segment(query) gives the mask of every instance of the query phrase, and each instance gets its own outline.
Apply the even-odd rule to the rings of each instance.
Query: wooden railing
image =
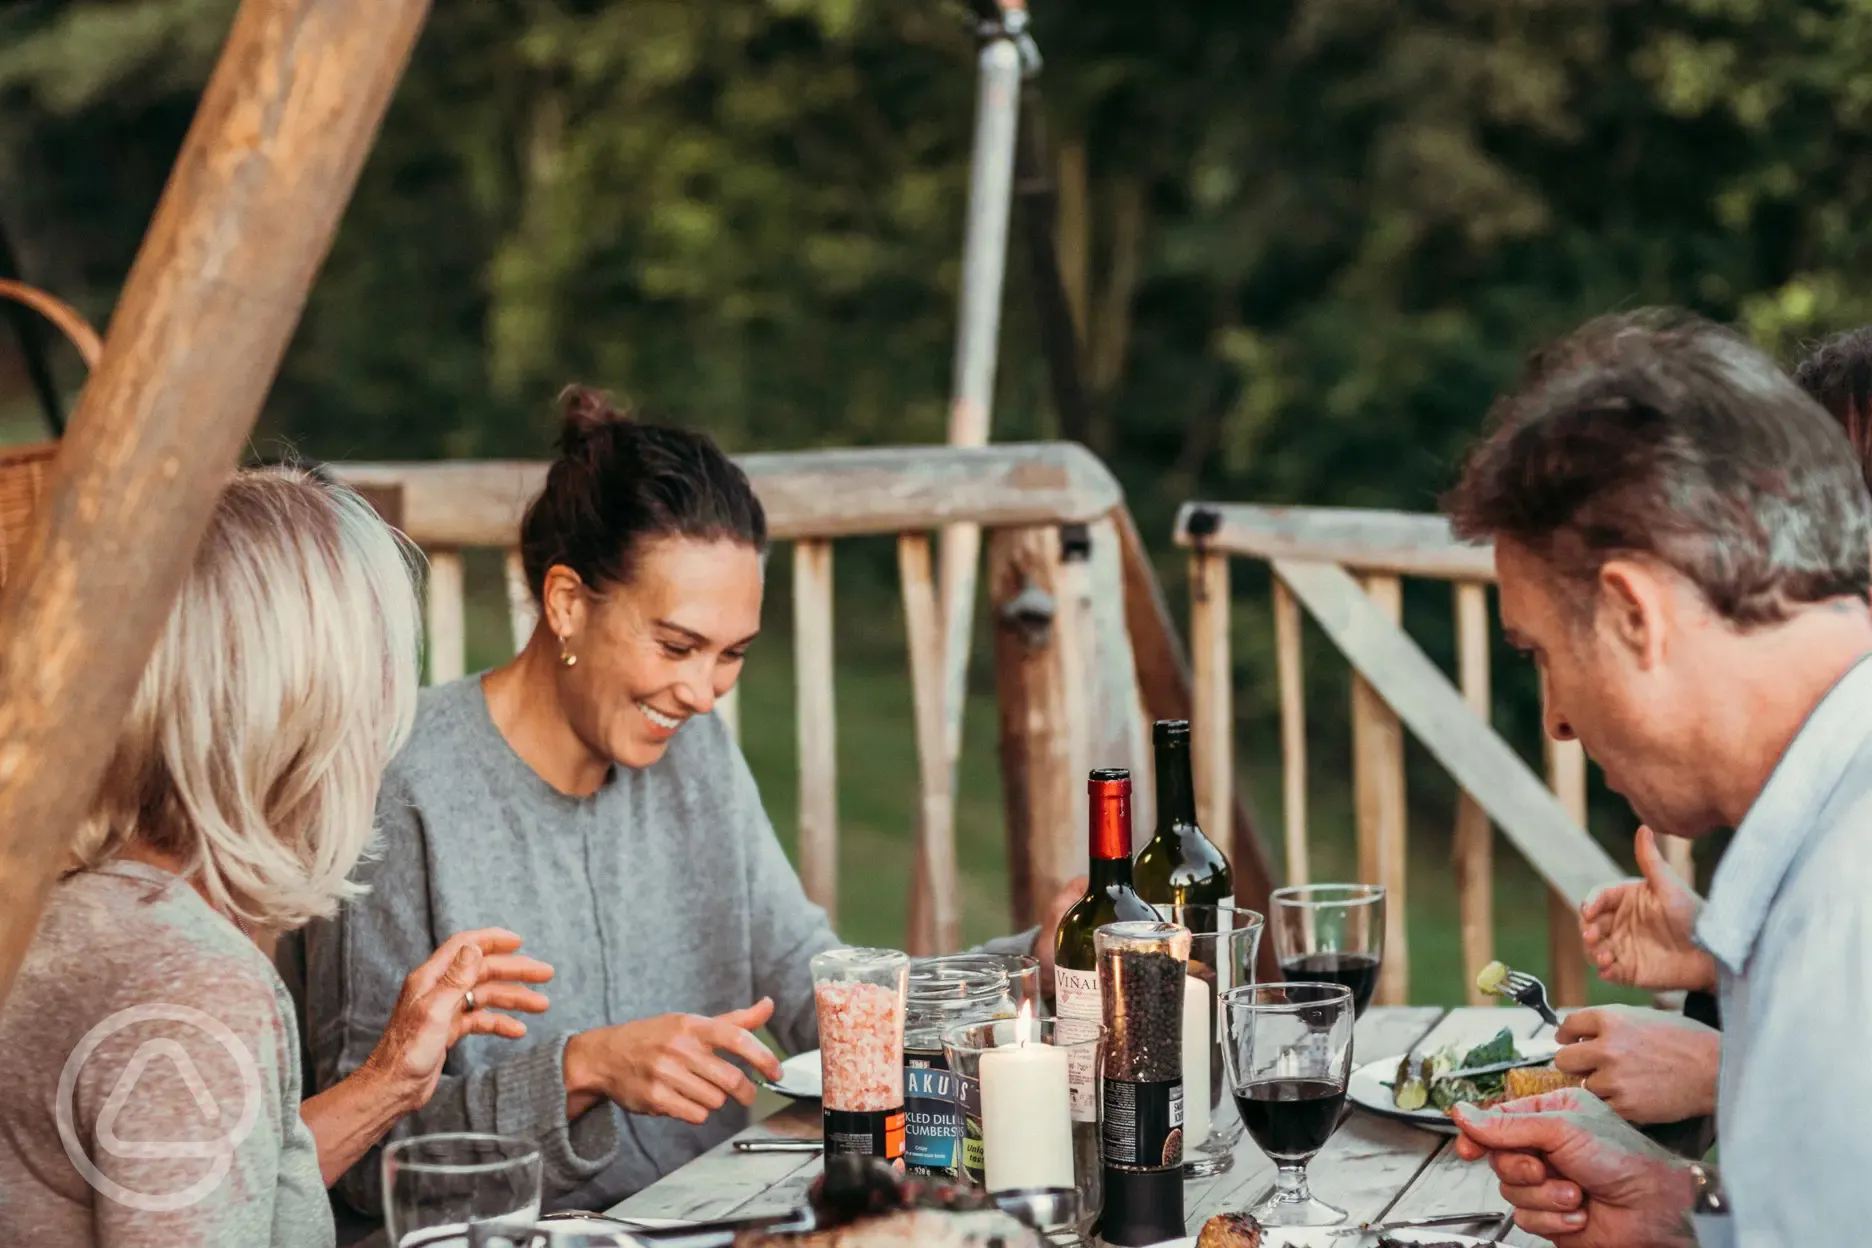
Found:
[[[1587,762],[1577,742],[1547,742],[1545,785],[1490,725],[1488,587],[1496,578],[1489,548],[1457,542],[1440,517],[1376,511],[1190,503],[1178,514],[1175,541],[1192,551],[1191,574],[1199,818],[1234,801],[1228,562],[1233,555],[1261,559],[1271,566],[1280,723],[1285,848],[1289,883],[1309,879],[1306,740],[1300,611],[1303,606],[1351,663],[1354,674],[1351,713],[1359,877],[1388,888],[1386,951],[1377,1000],[1396,1005],[1408,1002],[1407,887],[1408,836],[1403,734],[1407,726],[1461,785],[1452,849],[1471,1002],[1485,1002],[1473,986],[1474,972],[1493,957],[1492,821],[1549,885],[1550,987],[1564,1005],[1585,1002],[1586,970],[1575,908],[1591,890],[1624,874],[1586,831]],[[1401,582],[1405,576],[1452,582],[1458,659],[1455,684],[1416,644],[1402,627]],[[1689,842],[1663,838],[1679,870],[1687,868]]]
[[[1062,883],[1085,869],[1085,770],[1095,766],[1129,766],[1138,778],[1137,827],[1148,835],[1152,811],[1148,719],[1191,715],[1188,670],[1116,481],[1095,456],[1073,444],[1033,444],[964,449],[927,446],[738,456],[763,502],[773,539],[792,543],[796,704],[799,744],[799,868],[808,895],[836,915],[838,819],[833,643],[833,544],[838,538],[895,534],[906,626],[919,779],[915,857],[906,939],[913,953],[953,949],[959,941],[953,759],[946,726],[942,613],[932,569],[930,533],[954,522],[980,525],[988,534],[987,582],[995,627],[996,679],[1013,919],[1024,926]],[[423,547],[429,559],[426,604],[430,680],[462,676],[466,664],[463,549],[502,549],[513,645],[524,645],[534,626],[534,609],[514,546],[521,516],[545,480],[541,462],[452,462],[327,465]],[[1232,836],[1243,898],[1263,904],[1270,882],[1265,857],[1241,807],[1226,804]],[[733,728],[738,718],[732,696],[717,707]]]

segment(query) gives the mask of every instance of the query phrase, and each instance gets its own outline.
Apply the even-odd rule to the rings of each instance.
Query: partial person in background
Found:
[[[1736,1244],[1829,1244],[1872,1223],[1872,1136],[1872,1069],[1861,1059],[1872,1024],[1872,907],[1872,610],[1872,508],[1860,462],[1839,426],[1768,359],[1734,333],[1687,315],[1652,311],[1601,319],[1537,356],[1521,386],[1498,406],[1496,427],[1476,448],[1447,504],[1461,537],[1494,540],[1504,634],[1536,659],[1549,734],[1581,742],[1649,828],[1690,838],[1736,829],[1695,926],[1695,943],[1715,958],[1724,1026],[1717,1112]],[[1651,1143],[1589,1092],[1574,1089],[1491,1111],[1458,1108],[1459,1154],[1490,1159],[1523,1228],[1571,1248],[1690,1244],[1691,1166]],[[1822,1081],[1791,1113],[1790,1071]]]
[[[370,896],[307,934],[310,1040],[321,1087],[362,1062],[394,999],[399,967],[428,955],[446,930],[498,922],[526,930],[530,948],[555,965],[560,986],[548,1029],[528,1048],[502,1051],[472,1038],[455,1049],[434,1099],[399,1131],[496,1131],[540,1142],[546,1208],[607,1208],[741,1129],[756,1091],[745,1069],[777,1079],[779,1063],[753,1033],[764,1026],[792,1052],[817,1046],[817,1019],[808,960],[841,942],[787,861],[742,753],[712,708],[734,685],[761,629],[766,520],[746,475],[703,433],[638,422],[589,390],[567,391],[560,451],[518,537],[539,623],[522,653],[498,669],[425,691],[411,742],[391,764],[377,808],[386,848],[362,874]],[[380,1180],[373,1160],[347,1174],[339,1188],[361,1213],[378,1208]],[[1051,926],[1079,889],[1057,897],[1045,930],[1008,939],[1001,948],[1051,958]]]
[[[361,499],[300,472],[242,472],[224,488],[117,739],[104,781],[77,839],[74,867],[56,884],[0,1020],[0,1243],[50,1248],[204,1245],[210,1248],[326,1248],[335,1238],[325,1187],[433,1088],[447,1047],[466,1033],[519,1037],[526,1027],[506,1015],[462,1009],[471,992],[493,1007],[539,1011],[546,1000],[516,981],[544,982],[552,969],[513,954],[519,938],[493,929],[457,934],[399,981],[396,1003],[354,1074],[301,1105],[300,1054],[292,1001],[259,943],[336,908],[357,891],[347,878],[367,842],[381,771],[407,732],[415,702],[419,619],[407,550]]]

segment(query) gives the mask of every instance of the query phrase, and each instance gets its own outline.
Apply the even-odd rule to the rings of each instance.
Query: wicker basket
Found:
[[[58,447],[55,441],[13,448],[0,448],[0,588],[7,583],[11,569],[17,566],[29,535],[31,518],[47,488]],[[102,350],[99,336],[81,314],[64,302],[33,287],[12,280],[0,279],[0,299],[11,299],[34,309],[61,330],[71,341],[88,368],[94,368]]]

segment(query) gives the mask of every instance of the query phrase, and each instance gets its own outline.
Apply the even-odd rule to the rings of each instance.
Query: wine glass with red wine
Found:
[[[1248,1212],[1265,1227],[1322,1227],[1343,1223],[1347,1213],[1312,1196],[1308,1185],[1306,1165],[1332,1136],[1342,1116],[1353,1049],[1354,1005],[1350,989],[1330,983],[1276,983],[1239,987],[1221,997],[1225,1026],[1224,1058],[1236,1105],[1248,1133],[1278,1168],[1274,1186]]]
[[[1268,921],[1283,976],[1290,981],[1339,983],[1351,991],[1356,1015],[1362,1016],[1371,1000],[1382,964],[1385,930],[1385,891],[1382,886],[1362,884],[1319,884],[1280,888],[1271,894]]]

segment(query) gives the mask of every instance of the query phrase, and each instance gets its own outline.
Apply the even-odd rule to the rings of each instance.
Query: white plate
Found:
[[[770,1090],[795,1099],[820,1099],[823,1094],[823,1080],[820,1050],[813,1050],[786,1059],[781,1066],[781,1079],[777,1082],[763,1085]]]
[[[1442,1111],[1428,1104],[1422,1109],[1414,1111],[1401,1110],[1394,1103],[1392,1087],[1385,1086],[1393,1081],[1403,1055],[1399,1054],[1360,1065],[1352,1071],[1348,1081],[1347,1094],[1354,1104],[1373,1113],[1414,1122],[1432,1131],[1453,1135],[1457,1133],[1454,1125]],[[1550,1040],[1544,1042],[1517,1041],[1517,1048],[1525,1058],[1549,1056],[1559,1047]]]
[[[1263,1248],[1369,1248],[1377,1243],[1377,1236],[1332,1235],[1334,1228],[1312,1229],[1289,1229],[1270,1228],[1264,1231]],[[1453,1244],[1469,1248],[1491,1248],[1487,1241],[1468,1235],[1452,1233],[1438,1228],[1397,1230],[1385,1233],[1400,1244]],[[1151,1248],[1194,1248],[1197,1238],[1193,1236],[1164,1242]]]

